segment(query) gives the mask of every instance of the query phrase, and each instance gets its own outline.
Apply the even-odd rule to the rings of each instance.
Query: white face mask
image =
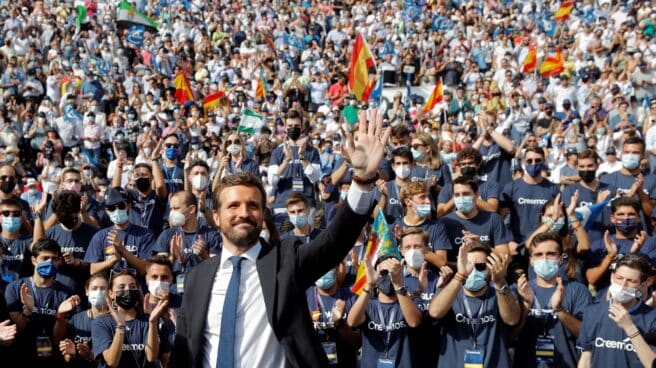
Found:
[[[410,249],[405,252],[404,257],[407,265],[411,268],[416,269],[420,269],[425,259],[425,256],[423,251],[419,249]]]
[[[169,222],[172,228],[173,227],[180,227],[184,225],[186,221],[185,215],[180,211],[175,210],[171,210],[169,214]]]
[[[635,288],[625,287],[611,282],[609,289],[610,294],[612,299],[620,303],[625,303],[630,301],[635,298],[639,298],[640,294]]]
[[[191,182],[192,186],[193,189],[199,191],[206,189],[208,181],[208,179],[205,175],[198,174],[193,177]]]
[[[104,304],[105,306],[106,300],[105,302],[106,295],[105,297],[106,294],[105,290],[94,290],[90,291],[88,296],[88,300],[92,308],[101,309]]]
[[[402,179],[407,179],[411,172],[411,170],[409,166],[401,165],[403,166],[398,166],[394,171],[396,175],[397,176]]]
[[[169,282],[158,280],[152,280],[148,282],[148,290],[150,294],[159,298],[165,298],[169,293],[169,289],[170,285]]]
[[[237,154],[241,152],[241,148],[240,145],[235,144],[231,144],[226,148],[227,152],[233,155]]]

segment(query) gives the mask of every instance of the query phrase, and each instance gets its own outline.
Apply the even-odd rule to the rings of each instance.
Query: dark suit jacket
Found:
[[[277,338],[283,346],[288,364],[299,368],[327,366],[327,359],[313,328],[306,300],[305,291],[319,278],[343,260],[355,243],[369,216],[356,214],[348,206],[344,206],[320,236],[308,244],[302,244],[300,240],[292,238],[286,240],[279,247],[270,247],[262,241],[263,247],[256,264],[267,312],[267,318]],[[185,291],[181,307],[178,311],[175,342],[171,358],[176,367],[202,367],[203,334],[214,276],[219,268],[220,254],[191,269],[185,280]]]

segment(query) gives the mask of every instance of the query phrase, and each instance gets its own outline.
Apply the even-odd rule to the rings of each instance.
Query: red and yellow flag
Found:
[[[183,104],[188,101],[193,101],[194,99],[193,93],[188,80],[184,72],[178,72],[175,76],[173,81],[175,89],[175,97],[179,104]]]
[[[209,111],[212,110],[218,106],[223,98],[225,97],[225,93],[223,91],[219,91],[205,97],[203,103],[203,107],[205,111]]]
[[[537,64],[537,52],[535,44],[533,44],[529,46],[528,53],[524,61],[523,67],[522,70],[524,73],[528,73],[532,71],[536,68]]]
[[[358,32],[355,42],[349,70],[349,88],[359,102],[366,103],[375,85],[376,74],[375,67],[375,61],[371,52],[362,34]]]
[[[558,50],[554,55],[550,55],[544,59],[540,67],[540,73],[542,77],[552,77],[558,75],[564,71],[564,62],[560,50]]]
[[[267,99],[266,98],[266,91],[264,78],[262,70],[260,69],[259,75],[257,79],[257,82],[254,97],[256,101],[259,98],[263,100]]]
[[[558,10],[555,12],[553,20],[556,21],[563,22],[567,20],[569,16],[572,11],[574,4],[575,0],[563,0],[560,4]]]
[[[440,77],[436,83],[433,91],[427,100],[423,110],[425,112],[431,111],[435,105],[443,100],[443,87],[442,80]]]
[[[351,290],[355,294],[359,295],[362,291],[367,282],[366,271],[364,260],[366,258],[371,258],[372,265],[375,265],[377,259],[382,256],[392,255],[401,260],[401,257],[382,210],[378,210],[372,226],[372,230],[365,249],[363,250],[365,253],[363,260],[360,264],[356,276],[356,280]]]

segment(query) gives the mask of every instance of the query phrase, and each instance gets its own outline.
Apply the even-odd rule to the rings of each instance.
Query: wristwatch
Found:
[[[408,294],[408,292],[406,288],[404,287],[402,287],[394,290],[396,295],[403,296],[407,296]]]
[[[507,284],[499,288],[494,287],[496,291],[503,295],[510,293],[510,288]]]

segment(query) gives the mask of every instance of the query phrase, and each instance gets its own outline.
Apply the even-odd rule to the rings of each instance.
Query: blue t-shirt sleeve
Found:
[[[439,222],[437,222],[433,229],[431,236],[431,247],[433,251],[440,250],[451,250],[452,246],[449,240],[448,234],[443,224]]]
[[[500,190],[499,186],[496,182],[492,181],[488,181],[487,184],[486,196],[485,200],[491,199],[494,198],[499,199],[500,197]]]
[[[583,314],[583,318],[579,334],[577,341],[577,348],[578,348],[584,351],[590,351],[593,345],[593,341],[595,337],[595,320],[594,311],[591,304],[585,310]]]
[[[442,188],[439,193],[438,198],[438,204],[443,204],[448,202],[452,197],[452,188],[450,185]]]
[[[114,335],[114,328],[110,320],[112,317],[102,317],[100,318],[96,318],[92,323],[92,332],[91,330],[93,344],[92,349],[93,354],[96,360],[102,360],[102,353],[110,347],[112,343]]]
[[[209,254],[218,254],[221,248],[221,238],[218,232],[216,231],[211,231],[209,232],[208,232],[206,237],[207,237],[206,241],[208,249]]]
[[[493,233],[494,239],[494,244],[495,246],[507,243],[511,241],[512,239],[511,235],[502,221],[500,217],[495,212],[491,218],[491,225]]]
[[[513,186],[514,182],[512,181],[507,183],[506,184],[501,192],[500,201],[500,206],[504,208],[511,208],[513,204],[512,193]]]
[[[5,291],[5,298],[7,306],[8,312],[21,312],[23,305],[20,299],[20,286],[22,285],[23,281],[20,279],[12,282],[8,285]]]
[[[94,235],[90,242],[85,255],[84,260],[87,263],[95,263],[104,260],[103,249],[103,239],[106,232],[99,232]]]
[[[156,241],[153,247],[153,253],[169,253],[170,249],[169,244],[170,235],[168,231],[163,231],[159,236]]]
[[[574,288],[572,288],[573,293],[571,314],[576,318],[580,320],[583,319],[584,315],[585,308],[590,304],[592,299],[590,294],[585,286],[581,284],[576,283]]]
[[[155,239],[153,233],[149,230],[147,230],[140,240],[139,252],[138,257],[143,260],[149,259],[153,255],[155,243]]]

